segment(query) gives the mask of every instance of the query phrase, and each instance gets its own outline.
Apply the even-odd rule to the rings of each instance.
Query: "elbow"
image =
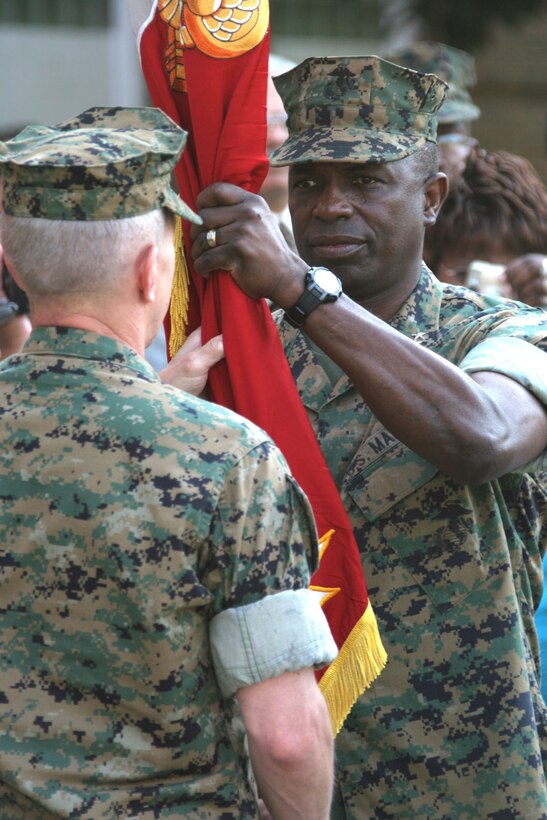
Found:
[[[518,458],[511,454],[509,444],[509,437],[500,436],[499,431],[495,433],[485,430],[466,439],[453,439],[437,465],[440,469],[454,481],[461,484],[482,484],[493,480],[508,472],[514,467],[518,466]]]
[[[330,722],[323,720],[315,722],[308,719],[305,726],[296,727],[292,725],[278,726],[274,728],[263,727],[262,731],[253,738],[249,737],[251,748],[260,749],[263,755],[267,755],[271,765],[279,772],[284,772],[288,775],[308,767],[315,753],[321,756],[328,750],[332,748],[333,743],[330,730]]]
[[[296,771],[300,771],[306,764],[309,759],[310,747],[300,741],[300,737],[287,733],[286,737],[280,737],[274,738],[264,746],[263,750],[270,760],[270,765],[279,773],[289,776]]]
[[[250,732],[247,726],[250,751],[253,759],[256,753],[260,759],[267,760],[271,770],[277,772],[278,776],[292,778],[299,772],[310,778],[312,770],[320,771],[327,761],[332,769],[334,756],[334,747],[330,717],[324,700],[318,689],[312,693],[312,700],[316,701],[315,708],[310,708],[310,703],[303,704],[300,710],[300,719],[295,719],[295,715],[285,715],[279,710],[268,723],[264,723]]]

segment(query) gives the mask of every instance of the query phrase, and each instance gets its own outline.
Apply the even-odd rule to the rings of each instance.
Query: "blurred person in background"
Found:
[[[504,152],[485,152],[472,135],[472,124],[482,113],[469,94],[477,81],[474,57],[467,52],[439,42],[419,41],[392,49],[387,58],[414,70],[434,73],[448,84],[448,91],[438,114],[439,168],[448,175],[451,192],[443,206],[436,224],[426,230],[424,259],[441,279],[452,282],[462,281],[462,256],[470,249],[469,231],[477,235],[476,225],[482,222],[480,211],[484,210],[489,214],[486,232],[499,221],[511,223],[517,228],[515,240],[499,239],[495,233],[483,237],[468,263],[475,259],[505,264],[506,287],[502,288],[502,293],[535,306],[545,304],[547,272],[545,233],[545,189],[533,167],[526,159]],[[458,229],[455,223],[456,217],[450,215],[462,199],[466,200],[466,208],[474,214]],[[440,253],[448,260],[445,273],[437,268]],[[440,245],[443,226],[447,228],[444,238],[447,247],[441,251]],[[461,257],[448,259],[449,248]],[[435,259],[428,251],[429,244],[435,247]],[[471,283],[476,287],[485,286],[475,278]],[[525,234],[533,230],[537,227],[535,237]],[[499,275],[489,269],[490,277]],[[517,246],[522,249],[518,254],[513,249]],[[451,276],[456,263],[456,277]]]
[[[434,225],[428,227],[425,238],[424,259],[433,272],[443,281],[455,284],[465,284],[479,291],[497,290],[501,295],[522,301],[533,306],[547,307],[547,190],[532,165],[525,158],[503,151],[488,152],[476,146],[470,153],[461,176],[452,186]],[[484,266],[483,277],[480,266],[468,267],[476,260],[496,264],[495,268]]]
[[[287,116],[280,96],[275,87],[272,77],[290,70],[295,64],[291,61],[279,55],[271,54],[269,60],[269,72],[267,94],[267,141],[266,150],[268,157],[288,138],[288,131],[286,122]],[[261,188],[260,193],[266,200],[271,210],[277,218],[282,232],[289,245],[294,249],[294,243],[291,220],[288,205],[288,167],[282,167],[270,166],[268,172]]]
[[[475,60],[470,54],[462,50],[442,43],[431,41],[420,41],[394,48],[384,57],[400,65],[425,73],[434,73],[449,85],[445,99],[438,112],[438,130],[439,164],[442,171],[447,174],[451,185],[461,173],[470,150],[478,143],[472,136],[472,123],[481,116],[481,110],[472,100],[470,91],[476,84]]]

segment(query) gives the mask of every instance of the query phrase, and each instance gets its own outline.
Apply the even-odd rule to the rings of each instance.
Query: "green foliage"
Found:
[[[547,0],[456,0],[408,0],[407,7],[409,15],[418,16],[424,25],[424,36],[430,39],[446,43],[470,51],[479,47],[488,41],[497,22],[512,25],[523,23],[530,17],[547,9]]]

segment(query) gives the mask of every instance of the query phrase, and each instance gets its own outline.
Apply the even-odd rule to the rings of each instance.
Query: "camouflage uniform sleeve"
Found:
[[[266,441],[246,454],[229,472],[220,498],[211,533],[210,543],[214,556],[207,569],[207,585],[213,594],[215,615],[210,622],[211,650],[218,682],[224,696],[232,695],[240,688],[287,672],[314,666],[320,668],[335,659],[337,649],[317,597],[307,589],[309,582],[309,563],[316,564],[317,534],[309,502],[290,474],[284,458],[270,441]]]
[[[535,395],[541,403],[547,406],[547,353],[526,341],[513,337],[494,337],[485,340],[469,351],[460,363],[460,367],[467,373],[482,371],[490,371],[505,375],[519,383]]]
[[[547,353],[526,341],[513,337],[501,337],[497,336],[485,340],[472,349],[460,363],[460,367],[467,373],[483,371],[495,372],[506,376],[516,381],[536,396],[539,401],[547,408]],[[547,447],[536,459],[524,465],[516,472],[529,473],[547,469]]]
[[[200,572],[202,581],[211,594],[211,616],[226,609],[253,603],[267,595],[286,590],[308,588],[310,575],[317,563],[317,534],[311,508],[305,496],[292,477],[282,455],[270,440],[265,440],[242,455],[227,473],[212,520],[204,554],[200,558]]]

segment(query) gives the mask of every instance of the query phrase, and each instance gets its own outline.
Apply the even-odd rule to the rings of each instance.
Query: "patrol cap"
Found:
[[[305,60],[293,69],[273,79],[288,114],[289,138],[271,154],[272,165],[288,165],[310,161],[388,162],[408,156],[436,139],[436,112],[443,99],[447,85],[433,74],[422,74],[374,56],[354,57],[313,57]]]
[[[170,177],[186,143],[186,132],[159,109],[147,107],[95,107],[54,126],[29,126],[0,147],[0,163],[3,179],[2,203],[5,212],[12,216],[61,220],[108,220],[132,217],[163,207],[193,222],[202,223],[200,219],[171,188]]]
[[[393,50],[386,55],[387,59],[421,72],[433,72],[446,82],[449,86],[445,99],[438,112],[437,117],[439,124],[476,120],[481,114],[480,108],[473,103],[469,91],[477,82],[474,58],[467,52],[442,43],[430,41],[420,41]]]

